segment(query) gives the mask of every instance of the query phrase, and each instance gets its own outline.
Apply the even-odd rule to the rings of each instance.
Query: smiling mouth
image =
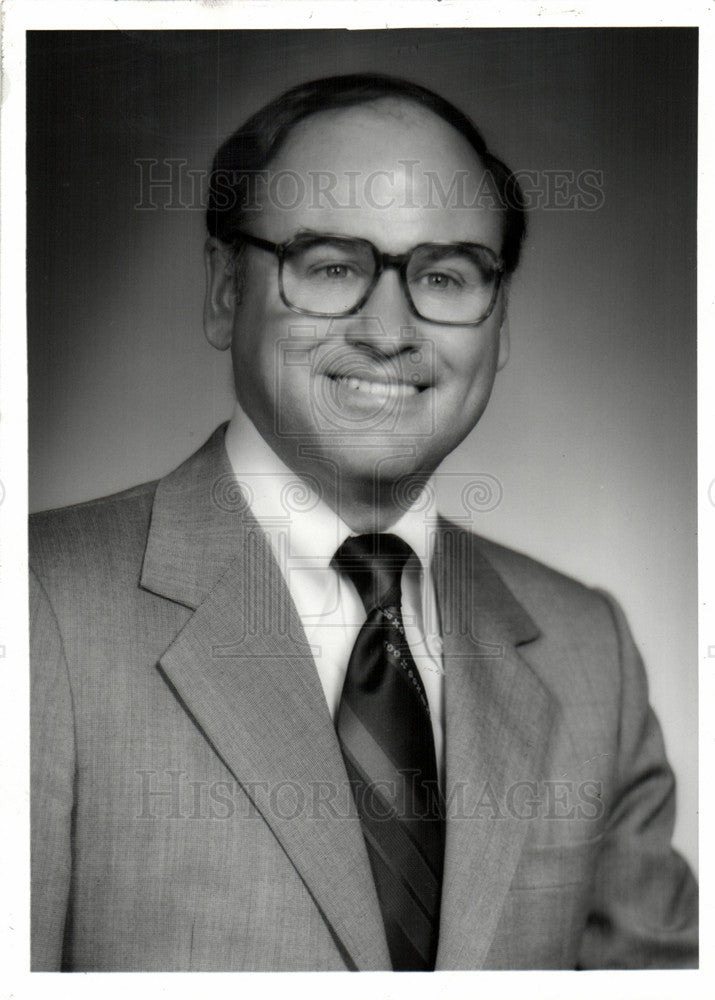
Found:
[[[416,396],[425,390],[428,386],[401,381],[376,379],[329,372],[323,372],[325,376],[337,386],[352,392],[381,399],[395,399]]]

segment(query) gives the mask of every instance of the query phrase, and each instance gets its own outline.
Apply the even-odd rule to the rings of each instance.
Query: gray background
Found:
[[[196,448],[233,408],[229,356],[213,351],[202,338],[204,216],[185,186],[182,207],[141,212],[140,159],[184,158],[188,169],[206,172],[216,146],[250,113],[292,83],[331,73],[372,70],[402,75],[433,88],[465,110],[512,169],[537,171],[540,203],[532,212],[524,262],[513,283],[510,311],[512,353],[478,429],[443,465],[440,487],[444,512],[467,519],[472,529],[536,556],[585,582],[607,588],[622,602],[648,666],[652,693],[680,785],[676,842],[693,863],[697,852],[695,289],[697,34],[696,29],[388,30],[384,31],[46,32],[28,34],[28,291],[30,406],[30,507],[37,510],[95,497],[164,474]],[[545,171],[602,172],[599,208],[559,207]],[[481,477],[487,489],[473,510],[463,508],[462,490]]]

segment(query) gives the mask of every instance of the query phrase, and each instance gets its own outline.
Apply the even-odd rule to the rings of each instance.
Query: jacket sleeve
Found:
[[[687,863],[670,846],[675,814],[674,777],[666,759],[660,727],[649,704],[646,674],[621,609],[605,594],[611,609],[619,639],[622,671],[621,714],[615,795],[597,870],[592,907],[584,936],[579,967],[584,969],[605,968],[697,968],[697,886]]]
[[[56,971],[61,969],[63,944],[71,873],[71,834],[75,764],[75,746],[71,691],[60,631],[48,598],[35,575],[30,572],[31,740],[31,971]]]

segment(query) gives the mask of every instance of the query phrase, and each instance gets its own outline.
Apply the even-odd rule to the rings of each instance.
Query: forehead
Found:
[[[260,201],[262,210],[254,228],[279,243],[303,230],[338,233],[369,238],[383,249],[397,252],[419,242],[464,240],[484,243],[499,251],[503,221],[492,182],[474,149],[456,129],[432,112],[404,100],[383,99],[370,104],[316,113],[296,125],[269,166],[266,188]]]

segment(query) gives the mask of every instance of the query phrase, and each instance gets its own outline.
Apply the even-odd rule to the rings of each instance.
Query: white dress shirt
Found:
[[[355,534],[311,488],[285,465],[265,441],[238,403],[224,438],[230,463],[255,517],[269,539],[299,615],[312,652],[330,713],[335,719],[351,651],[367,615],[353,582],[329,566],[334,554],[346,538]],[[442,774],[444,747],[442,646],[435,592],[430,569],[436,526],[432,489],[427,488],[415,505],[409,509],[388,529],[408,543],[415,554],[406,564],[402,578],[402,611],[407,640],[421,677],[430,708],[434,736],[438,774]]]

